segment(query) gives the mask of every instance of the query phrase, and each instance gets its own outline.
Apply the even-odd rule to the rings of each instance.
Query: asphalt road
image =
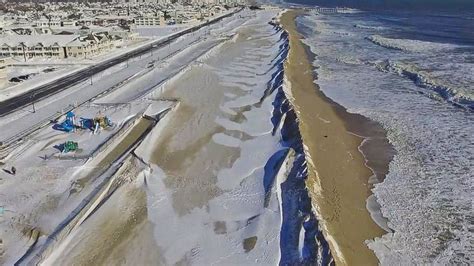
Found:
[[[0,117],[7,115],[35,102],[48,97],[86,80],[95,74],[103,71],[109,68],[124,62],[128,60],[150,52],[152,50],[159,49],[169,44],[181,36],[198,30],[203,27],[213,24],[240,11],[239,10],[194,27],[155,42],[143,47],[131,51],[122,55],[89,67],[62,78],[40,86],[25,93],[9,99],[0,103]]]

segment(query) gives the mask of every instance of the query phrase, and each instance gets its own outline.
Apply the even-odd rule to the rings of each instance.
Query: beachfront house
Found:
[[[88,58],[93,55],[97,55],[109,51],[116,46],[123,45],[123,41],[122,37],[109,35],[107,32],[102,33],[92,33],[84,36],[72,34],[70,35],[22,35],[4,36],[0,37],[0,57],[7,57],[20,58],[26,61],[35,58],[53,58],[60,59],[72,57],[73,58]]]
[[[22,58],[25,60],[33,58],[65,58],[64,46],[78,37],[77,35],[4,35],[0,37],[0,48],[1,46],[0,56],[5,57],[17,57]]]

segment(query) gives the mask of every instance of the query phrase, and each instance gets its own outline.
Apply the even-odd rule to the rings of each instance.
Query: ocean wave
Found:
[[[385,60],[376,63],[376,67],[381,71],[394,73],[411,80],[419,87],[430,90],[430,92],[436,93],[435,95],[431,94],[432,98],[442,99],[456,106],[469,110],[474,111],[474,99],[473,95],[467,94],[460,90],[441,84],[433,79],[426,73],[418,69],[414,66],[406,64],[390,61],[392,60]]]
[[[340,8],[339,10],[338,8],[338,13],[347,14],[352,14],[363,13],[363,11],[359,9],[351,8]]]
[[[352,65],[361,65],[365,63],[364,61],[358,58],[349,56],[338,56],[334,59],[337,61],[345,64]]]
[[[384,30],[387,28],[380,26],[374,26],[359,24],[354,24],[354,27],[357,28],[363,29],[378,30]]]
[[[345,14],[355,14],[362,13],[365,12],[359,9],[343,7],[345,8],[322,8],[318,7],[314,8],[313,6],[313,11],[311,12],[315,15],[334,14],[334,13]]]
[[[372,35],[365,38],[375,44],[381,46],[385,48],[403,51],[410,52],[425,52],[429,51],[433,52],[446,50],[450,50],[460,48],[459,46],[445,43],[438,43],[422,41],[418,40],[389,38],[378,35]]]
[[[438,46],[431,42],[419,52],[396,52],[401,49],[385,49],[367,42],[363,31],[355,28],[353,24],[380,25],[380,18],[367,16],[362,23],[349,17],[335,16],[318,17],[312,16],[300,20],[325,34],[308,34],[305,42],[318,54],[313,63],[318,65],[318,85],[327,96],[347,108],[349,112],[361,114],[382,124],[391,143],[397,152],[389,167],[389,172],[383,182],[376,184],[373,191],[384,217],[388,219],[388,227],[394,231],[365,243],[376,253],[381,265],[470,265],[474,258],[472,246],[474,236],[471,231],[473,217],[472,198],[474,159],[474,118],[471,112],[454,106],[468,105],[474,99],[472,76],[472,50],[452,49],[454,45]],[[355,37],[343,41],[331,31],[351,31],[356,32]],[[400,34],[404,34],[397,21],[384,21],[383,27],[401,29]],[[381,40],[395,46],[406,41],[386,38]],[[359,58],[364,64],[344,64],[354,62],[353,58]],[[322,20],[324,24],[324,31],[317,28]]]

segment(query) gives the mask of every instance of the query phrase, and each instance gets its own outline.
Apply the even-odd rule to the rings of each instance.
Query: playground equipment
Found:
[[[79,146],[77,142],[71,141],[66,141],[63,146],[63,150],[62,151],[63,153],[67,153],[73,151],[77,151]]]
[[[74,132],[77,128],[82,129],[88,129],[92,131],[96,134],[101,129],[105,129],[113,126],[112,121],[106,116],[100,115],[94,118],[87,118],[81,117],[77,124],[76,121],[75,114],[71,111],[66,114],[66,120],[59,124],[55,124],[54,128],[60,130],[67,132]]]
[[[82,118],[81,116],[80,124],[82,129],[87,129],[91,130],[96,134],[98,133],[99,129],[105,129],[113,126],[113,124],[110,119],[106,116],[99,116],[92,119],[88,118]]]
[[[94,121],[96,125],[96,127],[98,126],[103,129],[110,127],[114,126],[113,125],[110,119],[106,116],[101,116],[94,118]]]
[[[66,114],[66,120],[61,123],[58,128],[66,132],[71,132],[75,130],[75,114],[71,111]]]
[[[100,129],[105,129],[113,126],[113,124],[110,119],[106,116],[99,116],[92,119],[84,119],[82,118],[81,122],[83,126],[83,128],[87,128],[88,129],[93,130],[94,134],[97,134]]]
[[[88,129],[92,131],[95,129],[94,120],[95,119],[83,118],[81,116],[80,121],[80,125],[81,129]]]

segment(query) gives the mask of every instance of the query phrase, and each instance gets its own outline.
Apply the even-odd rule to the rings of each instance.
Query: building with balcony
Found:
[[[0,57],[7,57],[18,58],[26,61],[35,58],[52,58],[56,59],[71,58],[88,58],[109,51],[115,47],[122,45],[123,39],[118,36],[113,36],[106,33],[94,33],[83,36],[79,35],[27,35],[5,36],[0,37]]]
[[[153,15],[144,15],[138,16],[134,18],[134,22],[136,26],[156,26],[165,25],[165,20],[164,15],[160,14],[155,14]]]
[[[74,35],[14,35],[8,36],[4,35],[0,37],[0,57],[19,57],[25,60],[32,58],[44,57],[45,58],[65,58],[64,46],[80,36]]]

